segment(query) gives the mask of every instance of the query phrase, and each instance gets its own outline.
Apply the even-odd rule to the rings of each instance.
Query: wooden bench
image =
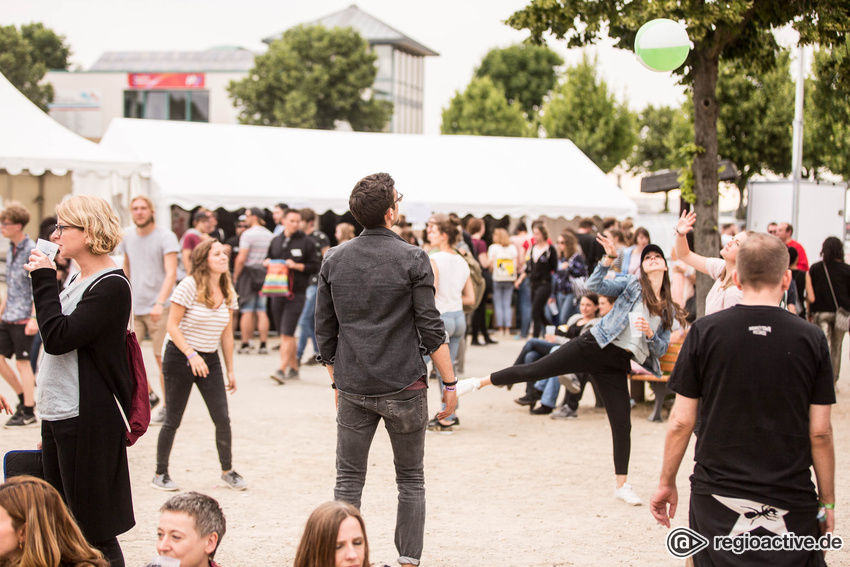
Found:
[[[673,342],[669,344],[667,352],[660,359],[660,366],[662,374],[660,378],[652,374],[629,374],[629,380],[636,381],[649,382],[651,388],[655,396],[654,408],[648,419],[649,421],[658,422],[663,422],[662,415],[663,405],[667,395],[673,393],[667,386],[667,382],[677,360],[683,343],[681,342]]]

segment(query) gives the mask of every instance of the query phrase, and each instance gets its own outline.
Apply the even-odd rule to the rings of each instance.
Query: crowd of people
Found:
[[[326,366],[337,402],[337,479],[333,502],[320,506],[309,518],[295,562],[297,566],[368,566],[368,542],[359,510],[371,441],[378,423],[385,420],[394,451],[399,503],[395,540],[401,564],[419,565],[425,524],[423,455],[425,432],[452,433],[459,425],[457,397],[487,387],[526,383],[526,394],[515,401],[535,414],[574,420],[586,384],[591,384],[611,426],[616,498],[634,506],[643,502],[627,481],[631,442],[629,374],[661,375],[660,361],[674,337],[686,342],[669,386],[677,393],[661,484],[652,501],[653,515],[664,524],[676,512],[675,472],[694,424],[702,422],[692,509],[691,524],[719,533],[709,495],[749,499],[753,506],[789,507],[801,531],[818,532],[809,522],[814,487],[802,481],[800,470],[814,464],[826,527],[832,527],[834,499],[829,418],[850,302],[850,274],[839,238],[825,239],[820,260],[811,266],[789,223],[771,224],[766,235],[725,225],[719,259],[696,255],[690,242],[697,216],[685,210],[677,221],[671,261],[645,228],[612,219],[586,219],[554,236],[543,219],[509,230],[489,220],[437,213],[429,218],[420,238],[398,213],[402,197],[388,173],[363,178],[352,191],[349,210],[363,231],[339,222],[330,238],[319,229],[315,210],[275,206],[270,229],[265,210],[252,206],[240,211],[231,237],[218,225],[216,213],[202,208],[191,213],[191,227],[180,236],[156,225],[155,203],[143,195],[131,200],[132,227],[125,232],[108,202],[93,196],[77,196],[64,200],[40,233],[60,250],[53,260],[25,234],[31,216],[20,204],[10,203],[0,213],[3,236],[10,241],[6,259],[7,291],[0,304],[0,372],[19,400],[6,428],[41,426],[43,480],[17,476],[0,487],[0,565],[120,566],[125,564],[117,537],[135,524],[125,435],[135,386],[125,353],[128,328],[150,338],[158,371],[149,382],[148,401],[160,428],[152,488],[179,491],[167,465],[193,385],[198,389],[212,418],[223,483],[236,491],[249,486],[233,466],[228,396],[237,390],[233,355],[271,354],[270,330],[278,331],[280,364],[268,374],[279,385],[296,379],[309,342],[313,353],[306,363]],[[792,478],[780,496],[765,495],[765,483],[748,491],[719,481],[709,473],[728,466],[709,442],[722,443],[737,422],[729,407],[753,409],[756,393],[741,390],[727,408],[714,399],[728,399],[724,379],[742,374],[733,353],[736,343],[716,338],[722,316],[731,328],[790,328],[807,345],[793,368],[808,386],[793,385],[796,396],[766,405],[793,415],[787,436],[807,434],[809,404],[816,435],[780,463]],[[176,558],[184,566],[211,566],[225,531],[224,513],[211,497],[191,492],[170,497],[161,510],[155,566]],[[526,341],[514,365],[480,378],[460,380],[466,348],[507,341],[513,328]],[[714,280],[697,323],[693,273],[704,272]],[[440,386],[442,406],[432,418],[427,411],[428,363]],[[266,290],[273,266],[286,276],[283,293]],[[50,515],[56,534],[44,529],[38,515]],[[787,335],[763,351],[778,353]],[[807,317],[824,331],[816,333],[799,317]],[[737,329],[738,349],[751,338]],[[741,446],[758,445],[759,435],[750,435]],[[0,411],[13,409],[0,395]],[[735,449],[740,461],[748,462],[744,449]],[[110,256],[122,253],[122,268]]]

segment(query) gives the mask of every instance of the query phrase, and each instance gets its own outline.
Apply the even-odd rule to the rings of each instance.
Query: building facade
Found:
[[[120,117],[233,124],[238,122],[238,109],[234,107],[227,91],[230,82],[243,79],[253,66],[256,53],[240,47],[219,47],[202,51],[126,52],[105,52],[88,71],[50,71],[45,79],[54,85],[56,95],[49,112],[52,117],[75,133],[96,141],[100,139],[113,118]],[[424,57],[438,54],[352,5],[346,9],[307,24],[318,24],[328,27],[352,27],[366,39],[377,56],[377,74],[373,89],[374,96],[394,103],[394,113],[386,131],[396,133],[423,133]],[[280,37],[282,33],[262,40],[268,44]]]

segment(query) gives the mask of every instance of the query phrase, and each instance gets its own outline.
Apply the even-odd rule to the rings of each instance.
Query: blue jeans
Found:
[[[428,420],[427,389],[409,390],[384,396],[370,397],[339,393],[337,415],[336,485],[334,491],[335,500],[348,502],[360,510],[362,492],[366,477],[370,447],[379,422],[383,418],[392,445],[398,492],[398,502],[395,535],[395,544],[399,554],[399,563],[419,564],[423,548],[425,519],[424,450],[426,425]]]
[[[447,334],[449,338],[449,345],[450,355],[453,366],[456,365],[457,354],[461,342],[464,338],[466,333],[466,318],[463,311],[442,313],[440,316],[445,325]],[[443,380],[438,370],[437,375],[439,379],[441,395],[443,390]],[[453,413],[445,419],[452,420],[457,416]],[[445,409],[445,404],[441,404],[441,409]],[[458,410],[459,404],[456,407]]]
[[[306,298],[298,323],[298,327],[300,331],[297,347],[296,355],[299,363],[304,352],[308,338],[312,338],[314,353],[318,354],[319,350],[315,336],[315,314],[317,290],[317,285],[309,285],[306,290]]]
[[[560,292],[556,292],[556,302],[559,308],[558,323],[561,325],[566,324],[570,317],[578,311],[578,307],[575,303],[575,298],[574,294],[564,294]]]
[[[554,408],[557,404],[557,400],[560,389],[560,383],[557,377],[551,377],[549,378],[541,379],[535,383],[535,388],[542,392],[541,403],[546,406]]]
[[[513,291],[513,282],[507,281],[494,281],[493,299],[496,327],[501,328],[510,328],[512,320],[511,313],[511,307]]]
[[[528,278],[523,280],[518,289],[518,312],[519,318],[520,336],[524,339],[528,337],[530,327],[532,318],[532,301],[530,285]]]

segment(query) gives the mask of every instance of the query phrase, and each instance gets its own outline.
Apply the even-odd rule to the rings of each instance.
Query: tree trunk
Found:
[[[742,177],[736,184],[739,191],[739,205],[736,213],[736,217],[738,220],[742,220],[746,219],[747,211],[747,206],[744,201],[747,189],[747,185],[749,177],[746,178]]]
[[[695,250],[698,254],[708,257],[716,257],[720,248],[718,225],[719,206],[718,181],[718,151],[717,132],[718,110],[716,98],[716,88],[718,76],[718,58],[695,50],[693,72],[693,95],[695,138],[696,145],[703,148],[704,152],[696,155],[693,164],[695,201],[694,210],[697,216],[696,224],[694,228]],[[696,292],[698,316],[704,315],[706,295],[714,282],[707,276],[698,272]]]

